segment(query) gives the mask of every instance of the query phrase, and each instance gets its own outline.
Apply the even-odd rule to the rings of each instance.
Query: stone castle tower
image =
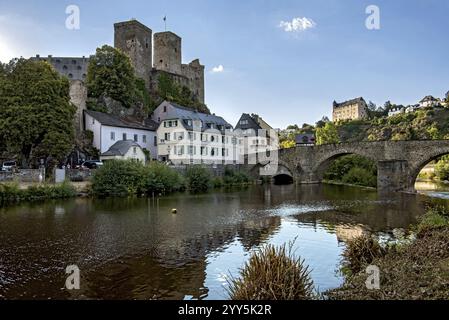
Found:
[[[204,67],[197,59],[188,64],[182,64],[182,38],[172,32],[163,32],[155,33],[153,39],[152,34],[152,30],[136,20],[116,23],[114,26],[115,31],[114,38],[115,47],[126,53],[130,58],[137,75],[145,80],[150,91],[157,91],[158,77],[163,73],[167,74],[176,84],[188,87],[197,100],[201,103],[205,104]]]
[[[175,74],[181,74],[182,54],[181,55],[182,45],[181,47],[182,39],[178,36],[171,32],[161,32],[154,34],[154,65],[155,69],[164,71]]]
[[[129,56],[134,67],[137,76],[145,80],[148,87],[152,66],[152,30],[136,20],[129,21],[114,24],[114,44],[115,48],[119,49]]]

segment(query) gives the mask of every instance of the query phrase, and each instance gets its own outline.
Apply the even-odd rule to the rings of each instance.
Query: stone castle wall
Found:
[[[86,110],[87,94],[87,89],[83,81],[79,80],[70,81],[70,88],[69,92],[72,103],[77,107],[77,111],[75,115],[75,128],[77,136],[80,136],[83,130],[83,111]]]

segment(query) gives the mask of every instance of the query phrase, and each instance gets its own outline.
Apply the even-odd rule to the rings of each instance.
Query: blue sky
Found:
[[[282,128],[294,123],[314,123],[324,115],[330,116],[333,100],[341,101],[360,96],[381,105],[387,100],[403,104],[415,103],[428,94],[441,98],[449,89],[449,0],[281,0],[172,0],[84,1],[80,0],[62,1],[10,1],[0,0],[0,60],[5,61],[13,56],[29,57],[35,55],[74,56],[91,55],[101,44],[113,44],[113,23],[134,18],[149,26],[155,32],[164,30],[163,16],[168,15],[168,29],[183,37],[183,59],[186,63],[198,57],[206,67],[206,101],[212,111],[222,116],[234,125],[242,112],[258,113],[274,127]],[[81,13],[80,30],[69,30],[65,28],[66,8],[70,4],[78,5]],[[364,24],[368,16],[365,12],[368,5],[377,5],[380,10],[380,30],[368,30]],[[311,22],[304,28],[288,29],[288,23],[280,27],[281,21],[291,22],[296,18]],[[212,72],[212,69],[223,65],[221,72]]]

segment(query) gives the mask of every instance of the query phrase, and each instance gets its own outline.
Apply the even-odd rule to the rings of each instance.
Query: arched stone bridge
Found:
[[[429,162],[449,153],[449,140],[428,140],[424,141],[391,141],[369,142],[360,142],[314,146],[300,146],[293,148],[279,150],[279,162],[278,171],[273,177],[284,175],[289,175],[298,183],[318,183],[322,181],[325,171],[334,160],[344,155],[355,154],[374,160],[377,164],[378,170],[378,189],[382,191],[404,191],[415,192],[414,185],[419,173]]]

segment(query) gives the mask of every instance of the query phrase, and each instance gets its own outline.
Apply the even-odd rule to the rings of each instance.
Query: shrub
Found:
[[[145,192],[149,195],[153,193],[160,194],[164,194],[182,190],[184,189],[184,180],[182,176],[177,172],[166,165],[161,163],[153,162],[147,166],[143,176],[143,184]]]
[[[299,259],[294,258],[291,252],[291,246],[288,252],[285,245],[279,248],[269,245],[253,254],[240,273],[240,278],[228,280],[229,284],[228,291],[231,299],[236,300],[301,300],[312,299],[314,295],[313,282],[310,277],[310,272],[307,266]]]
[[[205,192],[209,189],[212,183],[212,177],[210,171],[206,168],[201,166],[195,165],[197,166],[192,166],[188,168],[186,175],[187,181],[187,186],[190,191],[194,193]]]
[[[449,180],[449,158],[446,156],[445,156],[439,161],[438,161],[435,167],[435,174],[438,179],[442,181],[447,180]]]
[[[248,175],[246,173],[239,171],[235,171],[229,168],[227,168],[226,167],[224,176],[223,181],[225,185],[240,185],[249,183],[250,179]]]
[[[139,195],[145,194],[160,193],[164,194],[184,189],[184,183],[182,177],[174,170],[163,164],[154,162],[147,166],[139,162],[118,160],[113,160],[107,162],[95,172],[92,183],[92,189],[95,195],[102,196],[126,196],[138,194]]]
[[[334,161],[325,173],[324,177],[326,180],[337,181],[365,186],[377,187],[377,166],[372,160],[356,155],[346,155]]]
[[[386,249],[381,246],[378,241],[367,235],[363,235],[347,242],[347,246],[343,253],[343,257],[342,270],[347,272],[350,274],[355,274],[361,271],[363,267],[369,265],[376,258],[384,256],[386,253]]]
[[[76,196],[76,189],[70,184],[65,182],[65,183],[57,185],[43,185],[31,186],[26,189],[20,189],[18,184],[14,183],[0,184],[0,206],[16,203],[23,201],[40,201],[50,199],[64,199],[74,197]]]
[[[357,167],[353,167],[355,168],[351,168],[349,172],[343,176],[342,181],[349,184],[361,185],[362,186],[376,187],[377,185],[377,178],[372,173],[367,170],[363,168]]]
[[[223,180],[224,179],[222,179],[218,177],[214,177],[212,180],[212,184],[213,188],[220,188],[224,186],[225,186],[225,184]]]
[[[144,164],[133,161],[112,160],[104,163],[104,165],[98,169],[96,171],[93,177],[92,184],[92,189],[94,194],[102,196],[125,196],[143,191]]]

